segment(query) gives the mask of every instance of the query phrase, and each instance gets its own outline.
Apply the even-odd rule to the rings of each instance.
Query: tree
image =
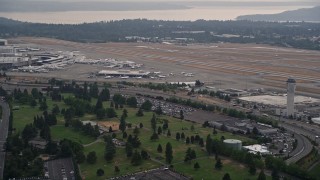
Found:
[[[201,86],[201,84],[200,80],[196,80],[195,82],[195,86]]]
[[[133,153],[133,147],[131,143],[129,141],[128,143],[127,141],[126,146],[125,148],[127,157],[131,157]]]
[[[258,135],[259,133],[259,131],[255,126],[252,131],[252,132],[254,135]]]
[[[146,111],[150,111],[152,107],[152,103],[148,100],[147,100],[143,103],[142,103],[140,108]]]
[[[194,131],[195,129],[194,125],[191,125],[190,129],[192,130],[190,131]]]
[[[137,166],[141,164],[142,162],[142,158],[140,154],[136,149],[135,152],[133,154],[131,161],[132,165]]]
[[[115,166],[114,168],[116,173],[120,172],[120,170],[118,166]]]
[[[180,119],[183,120],[184,118],[184,114],[182,110],[180,110]]]
[[[162,153],[162,147],[160,143],[157,148],[157,152],[160,153]]]
[[[257,180],[266,180],[266,176],[263,169],[260,171],[260,172]]]
[[[194,169],[197,170],[201,167],[200,166],[198,162],[197,161],[194,165]]]
[[[134,128],[133,134],[137,135],[138,136],[140,132],[137,126]]]
[[[139,126],[141,128],[143,128],[143,123],[140,123]]]
[[[101,108],[102,109],[97,109],[96,112],[96,117],[99,119],[103,119],[105,117],[106,113],[105,109]]]
[[[113,99],[113,100],[115,103],[116,104],[120,105],[124,105],[126,101],[125,97],[118,93],[116,94],[114,94]]]
[[[105,88],[100,92],[98,99],[103,100],[101,101],[106,101],[110,99],[110,94],[109,89]]]
[[[124,131],[122,136],[124,139],[127,138],[127,134],[126,131]]]
[[[215,169],[220,170],[221,170],[223,165],[221,160],[222,159],[218,158],[215,165]]]
[[[157,115],[161,115],[163,113],[160,103],[155,110],[155,112]]]
[[[202,147],[204,147],[204,143],[203,138],[200,138],[199,141],[199,145]]]
[[[216,126],[214,126],[213,129],[213,133],[214,135],[217,134]]]
[[[190,138],[188,136],[186,139],[186,144],[190,144]]]
[[[106,136],[105,139],[106,144],[105,149],[105,154],[104,156],[107,161],[111,161],[113,158],[116,152],[116,148],[113,142],[112,141],[112,137],[110,136]]]
[[[47,110],[48,108],[46,101],[42,101],[40,104],[40,105],[39,109],[43,111]]]
[[[107,108],[106,110],[106,114],[108,118],[110,118],[117,117],[116,111],[112,108]]]
[[[183,131],[181,134],[181,139],[185,139],[185,135]]]
[[[103,107],[102,100],[100,99],[98,99],[95,106],[95,112],[97,112],[97,110],[102,109],[103,109]]]
[[[169,137],[171,136],[171,132],[170,129],[168,129],[167,134],[168,138]]]
[[[138,103],[137,104],[137,100],[136,97],[129,97],[127,100],[127,105],[131,107],[136,108]]]
[[[230,173],[226,173],[223,177],[222,180],[231,180],[231,178],[229,174]]]
[[[154,133],[156,132],[156,118],[154,113],[151,119],[151,127]]]
[[[99,176],[103,176],[104,174],[104,170],[100,168],[99,168],[96,173],[98,177]]]
[[[149,155],[148,155],[147,151],[143,150],[141,152],[141,157],[146,160],[149,159]]]
[[[193,144],[195,140],[194,136],[191,136],[190,140],[191,144]]]
[[[164,121],[162,128],[164,130],[168,129],[169,125],[168,127],[168,121],[166,121],[168,120]]]
[[[120,119],[119,129],[123,132],[126,130],[126,122],[124,117],[122,115]]]
[[[172,146],[170,142],[169,141],[166,145],[166,152],[165,150],[166,162],[170,164],[171,164],[173,157],[173,155]]]
[[[159,139],[159,137],[157,133],[153,133],[151,137],[150,136],[150,140],[154,140]]]
[[[178,131],[176,134],[176,140],[178,140],[179,142],[180,138],[180,133]]]
[[[59,106],[55,104],[52,110],[52,114],[55,114],[56,115],[60,113],[60,111]]]
[[[32,125],[34,124],[27,124],[23,130],[22,133],[22,139],[26,142],[35,137],[36,137],[37,133],[37,129]]]
[[[37,101],[34,99],[32,99],[31,103],[30,101],[30,106],[33,107],[37,106]]]
[[[95,163],[97,159],[96,152],[94,151],[92,151],[88,153],[87,158],[87,162],[90,164],[94,164]]]
[[[128,111],[125,109],[123,109],[123,114],[121,115],[125,117],[123,118],[127,118],[128,116]]]
[[[161,126],[159,126],[157,131],[158,135],[162,134],[162,130]]]
[[[144,116],[143,111],[140,107],[136,114],[136,116],[140,117]]]
[[[47,123],[44,123],[43,127],[41,129],[40,133],[40,137],[44,138],[46,141],[51,141],[51,135],[50,128]]]

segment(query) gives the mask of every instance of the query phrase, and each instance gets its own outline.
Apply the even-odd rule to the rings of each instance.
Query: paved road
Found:
[[[0,121],[0,151],[1,149],[0,156],[0,179],[4,178],[3,177],[3,175],[5,159],[6,152],[3,151],[6,140],[8,134],[9,118],[10,112],[9,107],[7,103],[3,101],[0,101],[0,105],[2,108],[2,118]]]

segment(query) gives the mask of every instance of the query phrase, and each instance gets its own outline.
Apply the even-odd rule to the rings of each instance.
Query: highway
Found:
[[[7,152],[3,151],[6,140],[8,134],[9,122],[10,111],[9,106],[6,102],[2,101],[0,101],[0,105],[2,108],[2,118],[0,121],[0,151],[1,149],[0,156],[0,179],[3,179],[3,175],[4,167],[6,153]]]

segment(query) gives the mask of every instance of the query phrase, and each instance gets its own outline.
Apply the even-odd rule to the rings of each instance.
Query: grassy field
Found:
[[[241,164],[225,159],[222,160],[223,166],[221,170],[217,170],[214,168],[215,166],[216,161],[215,161],[214,157],[205,157],[195,160],[194,160],[190,163],[183,163],[175,164],[174,167],[177,171],[191,177],[196,180],[199,180],[204,179],[202,180],[211,179],[222,179],[225,173],[229,173],[230,176],[232,180],[256,180],[260,171],[258,169],[256,175],[250,175],[248,171],[248,168]],[[200,166],[200,169],[196,170],[194,168],[194,162],[198,162]],[[269,177],[267,177],[267,179],[272,179]]]
[[[320,172],[320,163],[318,163],[318,165],[313,168],[310,172],[310,174],[314,177],[315,177],[319,180],[320,178],[319,176]]]
[[[33,123],[34,117],[34,116],[38,115],[42,115],[42,111],[40,109],[39,111],[39,106],[32,107],[28,105],[22,105],[18,103],[13,103],[13,107],[19,107],[19,109],[13,111],[13,128],[16,128],[16,132],[21,132],[25,126],[26,125],[32,123]],[[48,108],[48,112],[50,112],[54,106],[55,104],[59,106],[60,110],[67,107],[64,103],[63,101],[57,102],[59,101],[52,101],[50,97],[46,97],[47,101]],[[57,116],[57,124],[64,124],[64,120],[62,115],[61,114]]]
[[[16,130],[16,132],[20,132],[24,129],[25,125],[32,123],[33,123],[34,117],[34,116],[39,115],[41,114],[41,110],[40,112],[38,107],[36,107],[32,108],[32,107],[28,105],[24,105],[14,104],[14,106],[19,106],[19,109],[13,111],[13,128],[17,129]]]
[[[171,133],[171,137],[166,136],[167,131],[163,131],[159,140],[150,140],[152,133],[150,120],[152,116],[153,112],[145,112],[143,117],[136,117],[137,109],[126,107],[128,111],[127,123],[132,123],[132,128],[126,130],[128,134],[133,134],[133,128],[142,123],[143,127],[140,131],[139,137],[141,144],[139,151],[146,150],[149,154],[152,160],[145,160],[141,166],[131,166],[131,158],[127,158],[124,148],[118,147],[116,155],[112,162],[105,162],[104,157],[105,143],[101,140],[85,147],[84,150],[86,155],[91,151],[97,152],[97,162],[93,165],[86,162],[80,164],[81,174],[88,179],[103,179],[158,167],[165,163],[165,146],[169,141],[173,148],[173,159],[172,163],[176,170],[189,176],[193,176],[194,179],[201,179],[204,174],[207,177],[218,177],[215,179],[221,179],[225,172],[230,173],[232,179],[256,179],[256,176],[249,175],[247,168],[239,164],[229,161],[224,161],[224,167],[220,172],[214,169],[214,159],[208,158],[206,151],[197,144],[186,144],[184,139],[179,141],[175,139],[177,132],[185,134],[185,137],[198,135],[205,140],[209,133],[214,138],[220,139],[222,135],[226,138],[232,138],[241,140],[245,142],[254,142],[253,140],[243,136],[235,135],[217,130],[218,134],[212,135],[212,128],[203,128],[201,124],[186,121],[167,116],[156,116],[159,120],[156,125],[161,127],[164,120],[168,120]],[[95,141],[95,139],[76,131],[69,127],[64,127],[64,120],[62,115],[58,115],[58,124],[51,127],[51,135],[54,140],[59,140],[65,138],[78,142],[85,145]],[[13,104],[19,106],[19,110],[14,111],[14,121],[13,126],[20,132],[26,124],[33,122],[33,117],[38,114],[42,114],[38,107],[33,108],[27,105]],[[196,151],[197,159],[201,167],[197,172],[193,168],[193,163],[189,164],[184,163],[185,152],[190,147]],[[47,98],[48,110],[51,110],[56,103],[60,109],[68,107],[62,102],[54,102]],[[79,120],[88,120],[97,121],[95,114],[86,114]],[[96,172],[100,167],[105,171],[105,175],[101,177],[97,177]],[[99,121],[119,121],[118,118],[106,118]],[[157,150],[158,144],[162,144],[163,152],[158,154]],[[115,174],[114,169],[115,165],[119,166],[120,172]],[[118,117],[122,115],[123,109],[116,110]],[[110,102],[103,102],[104,108],[110,107]],[[118,139],[122,138],[122,132],[116,132]],[[97,99],[92,99],[91,102],[94,106]],[[195,130],[190,130],[193,124]],[[71,95],[67,93],[65,96]]]
[[[158,163],[156,163],[150,160],[144,160],[142,165],[138,166],[132,166],[131,163],[131,159],[126,157],[124,148],[117,148],[115,157],[113,161],[111,162],[107,162],[104,158],[105,143],[101,142],[99,142],[86,147],[84,151],[86,155],[91,151],[95,151],[97,155],[97,162],[93,165],[86,162],[81,164],[80,167],[81,173],[85,178],[86,179],[103,179],[127,174],[137,172],[142,170],[153,169],[158,167],[161,165]],[[100,177],[96,176],[96,172],[99,168],[103,169],[105,175]],[[117,164],[118,168],[119,166],[120,172],[116,173],[114,171],[114,166],[116,166]]]
[[[78,132],[69,127],[66,127],[62,125],[55,125],[50,128],[51,132],[51,137],[52,135],[53,140],[57,140],[57,141],[65,138],[79,143],[82,144],[88,144],[96,140],[95,139],[95,138],[88,136],[85,135],[80,132]]]

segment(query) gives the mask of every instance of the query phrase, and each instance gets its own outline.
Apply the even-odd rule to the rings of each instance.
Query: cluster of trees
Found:
[[[81,121],[77,119],[73,120],[71,122],[72,129],[73,127],[76,131],[80,131],[86,135],[91,136],[97,138],[100,134],[98,125],[94,125],[93,127],[90,123],[83,124],[82,121]]]
[[[196,157],[196,153],[195,150],[194,150],[190,148],[188,148],[186,152],[186,153],[185,157],[184,162],[190,162],[194,159],[196,159],[197,155]]]
[[[30,106],[34,107],[38,104],[37,103],[36,99],[39,99],[39,102],[42,101],[42,98],[44,98],[43,101],[45,102],[45,98],[42,96],[44,95],[35,88],[33,88],[31,94],[28,93],[27,89],[24,89],[23,93],[20,89],[14,89],[13,93],[13,97],[16,102],[23,104],[29,104]],[[43,110],[45,109],[44,107]]]
[[[280,22],[282,23],[273,22],[235,21],[198,20],[196,21],[163,21],[140,19],[90,23],[73,25],[51,24],[45,24],[21,22],[4,18],[0,18],[0,36],[4,37],[27,36],[56,37],[54,38],[80,42],[103,42],[114,41],[112,42],[126,41],[125,36],[132,36],[151,37],[151,42],[159,42],[159,38],[171,37],[172,39],[181,37],[194,39],[195,42],[206,43],[220,42],[243,43],[263,43],[281,46],[319,50],[319,42],[310,40],[313,37],[319,37],[320,27],[317,23],[295,22]],[[221,36],[223,34],[234,34],[239,36],[230,38]],[[202,33],[187,33],[189,31],[205,31]],[[177,26],[180,26],[179,31],[186,33],[172,33],[177,31]],[[302,39],[298,37],[306,37]]]

